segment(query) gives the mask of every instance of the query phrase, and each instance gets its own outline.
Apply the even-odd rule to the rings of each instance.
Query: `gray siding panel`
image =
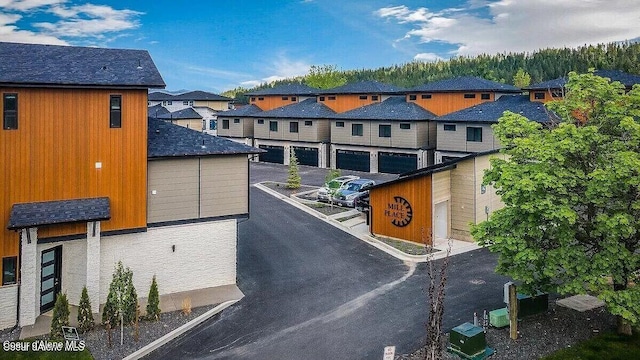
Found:
[[[181,159],[179,160],[160,160],[148,162],[148,223],[153,223],[198,218],[198,159]],[[155,190],[156,194],[151,193]]]
[[[240,155],[236,156],[224,156],[209,158],[203,158],[201,161],[201,182],[200,187],[201,191],[200,200],[200,217],[204,218],[209,217],[245,214],[248,213],[248,168],[246,155]]]
[[[462,152],[466,151],[466,124],[462,123],[450,123],[457,127],[455,131],[444,131],[444,125],[449,123],[445,123],[439,122],[437,125],[437,150],[448,151],[458,151]]]

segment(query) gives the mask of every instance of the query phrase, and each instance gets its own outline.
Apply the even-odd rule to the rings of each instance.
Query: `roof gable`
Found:
[[[521,92],[520,89],[511,85],[501,83],[477,77],[466,76],[464,77],[458,77],[432,82],[412,88],[408,92],[447,92],[470,91],[512,92]]]
[[[263,111],[255,105],[251,104],[252,105],[245,105],[235,109],[221,112],[218,113],[218,117],[249,117],[257,114]]]
[[[170,113],[170,111],[166,109],[166,108],[159,104],[158,104],[151,107],[148,107],[148,116],[155,118],[157,118],[162,115],[164,115]]]
[[[106,87],[164,88],[165,84],[148,52],[144,50],[114,49],[49,45],[12,43],[0,42],[0,84],[30,85],[51,86]]]
[[[188,106],[188,108],[183,109],[173,112],[167,113],[157,116],[158,119],[172,120],[189,119],[202,119],[202,116],[192,108]]]
[[[257,117],[272,118],[300,118],[315,119],[330,118],[337,113],[335,112],[323,104],[316,101],[316,98],[311,98],[300,102],[284,106],[256,114]]]
[[[389,120],[404,121],[416,121],[433,120],[438,116],[412,102],[407,102],[405,96],[392,96],[381,102],[371,104],[335,115],[334,118],[347,119]]]
[[[556,116],[551,112],[540,102],[531,102],[528,95],[504,95],[494,102],[487,102],[454,112],[437,118],[436,121],[445,122],[475,122],[496,123],[506,110],[524,116],[530,120],[542,123],[548,122]]]

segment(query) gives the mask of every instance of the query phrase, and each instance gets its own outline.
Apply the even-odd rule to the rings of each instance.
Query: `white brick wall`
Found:
[[[36,246],[37,236],[37,229],[31,228],[21,230],[21,247],[22,251],[21,258],[21,269],[20,274],[21,278],[20,299],[20,318],[19,320],[20,326],[24,326],[34,324],[36,318],[39,313],[39,295],[40,261]],[[27,231],[31,232],[30,233],[31,244],[27,242]]]
[[[6,329],[12,327],[16,324],[17,314],[17,301],[18,291],[19,285],[11,285],[7,286],[0,287],[0,330]]]

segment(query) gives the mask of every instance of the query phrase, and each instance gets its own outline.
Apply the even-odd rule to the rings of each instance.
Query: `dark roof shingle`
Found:
[[[176,111],[157,116],[158,119],[170,120],[191,119],[202,119],[202,116],[192,108],[190,107]]]
[[[164,88],[165,84],[152,59],[146,50],[115,49],[14,43],[0,42],[0,84],[64,86],[87,86],[92,87],[109,86],[143,88]]]
[[[288,118],[321,119],[331,118],[335,113],[335,112],[323,104],[317,102],[316,98],[310,98],[298,103],[295,103],[259,113],[255,114],[254,117],[269,118]]]
[[[435,121],[448,122],[473,122],[496,123],[505,111],[510,111],[524,116],[530,120],[543,123],[548,122],[556,116],[553,113],[547,110],[543,103],[537,102],[531,102],[528,95],[503,95],[498,100],[491,102],[487,102],[442,116],[438,117]]]
[[[7,228],[11,230],[47,225],[69,223],[106,220],[110,219],[110,205],[108,197],[102,197],[98,198],[91,198],[24,203],[14,204],[11,210],[9,223]]]
[[[341,86],[329,89],[321,90],[319,94],[398,94],[403,92],[406,90],[389,84],[373,81],[360,81],[358,82],[348,83]]]
[[[405,96],[392,96],[379,103],[376,103],[368,105],[335,115],[334,118],[341,119],[355,119],[378,120],[415,121],[430,120],[436,119],[436,115],[414,103],[406,101]]]
[[[217,155],[246,154],[255,154],[264,152],[256,148],[252,147],[220,137],[210,135],[180,126],[161,120],[150,118],[148,120],[148,158],[183,157]]]
[[[250,117],[263,111],[255,105],[251,104],[252,105],[245,105],[232,110],[217,113],[219,117]]]
[[[470,91],[481,91],[504,92],[514,92],[521,93],[520,89],[511,85],[501,83],[477,77],[467,76],[463,77],[458,77],[432,82],[415,87],[409,90],[409,92],[447,92]]]
[[[147,108],[149,109],[148,110],[148,116],[150,117],[157,118],[162,115],[168,114],[171,112],[170,111],[161,105],[159,104]]]

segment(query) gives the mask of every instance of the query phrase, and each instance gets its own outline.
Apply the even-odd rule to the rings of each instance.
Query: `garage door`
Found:
[[[370,172],[370,153],[368,152],[355,151],[341,150],[337,150],[336,157],[336,168],[341,169],[359,171],[366,172]]]
[[[388,152],[379,152],[378,157],[378,171],[382,173],[400,174],[405,172],[412,171],[417,169],[417,155],[415,154],[392,153]]]
[[[298,159],[299,164],[313,166],[318,167],[318,148],[300,147],[294,147],[295,154]]]
[[[265,153],[261,153],[259,156],[259,161],[264,162],[276,163],[280,163],[280,164],[284,163],[284,147],[280,146],[259,145],[259,148],[268,151]]]

